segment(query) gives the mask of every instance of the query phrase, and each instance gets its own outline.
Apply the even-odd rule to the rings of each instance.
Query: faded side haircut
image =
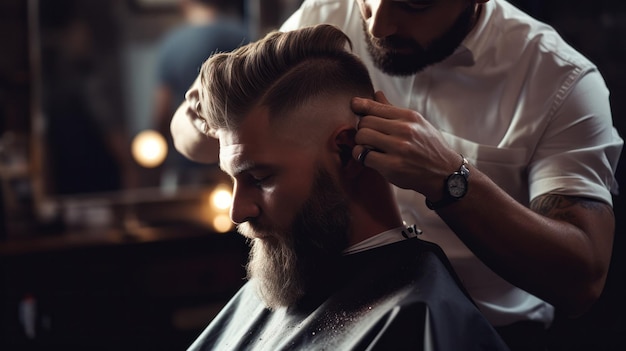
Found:
[[[262,39],[239,48],[229,53],[221,53],[211,56],[202,66],[200,76],[202,87],[200,94],[201,105],[200,114],[206,119],[210,129],[230,129],[238,126],[241,121],[249,111],[258,106],[267,107],[273,120],[301,106],[312,98],[323,96],[331,96],[340,93],[372,98],[374,91],[367,69],[358,57],[351,53],[352,45],[350,39],[338,28],[326,23],[289,32],[271,32]]]

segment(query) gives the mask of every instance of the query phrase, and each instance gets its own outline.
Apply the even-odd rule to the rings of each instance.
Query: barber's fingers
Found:
[[[374,154],[381,154],[382,152],[369,146],[360,145],[356,145],[352,150],[352,154],[355,159],[364,166],[376,169],[378,164],[380,160],[379,156]]]
[[[405,115],[410,116],[412,110],[402,109],[394,106],[389,103],[382,92],[377,92],[375,95],[375,100],[357,97],[352,98],[351,103],[351,107],[354,113],[361,116],[371,115],[387,119],[405,119]]]
[[[199,101],[191,99],[191,101],[187,100],[184,100],[178,110],[183,110],[186,118],[190,120],[191,124],[196,128],[196,130],[205,135],[209,135],[209,127],[205,119],[200,116],[198,109],[198,105]]]
[[[406,134],[407,131],[402,130],[406,128],[410,128],[410,125],[400,120],[388,119],[381,118],[377,116],[367,115],[368,116],[361,117],[357,125],[357,136],[361,132],[360,134],[367,134],[366,130],[370,129],[386,135],[399,135]]]
[[[377,171],[391,182],[393,183],[393,175],[398,169],[398,165],[402,163],[397,154],[387,153],[385,151],[365,145],[357,145],[352,149],[352,154],[355,159],[364,166],[373,169]]]
[[[369,146],[376,149],[385,151],[394,147],[394,144],[401,140],[402,136],[398,136],[399,132],[396,132],[404,127],[401,123],[368,117],[365,117],[361,122],[354,137],[355,144]]]
[[[366,160],[367,156],[373,149],[368,147],[360,146],[360,151],[359,151],[357,156],[356,157],[357,161],[364,165]]]
[[[369,160],[373,152],[378,153],[377,158],[382,154],[386,155],[397,147],[398,139],[391,136],[372,129],[366,129],[364,130],[359,130],[355,136],[355,141],[356,145],[353,149],[352,154],[354,158],[363,164],[365,164],[364,158]],[[371,163],[367,161],[367,166],[373,167]],[[368,149],[372,151],[364,150]]]
[[[353,111],[361,116],[358,123],[358,129],[371,128],[379,131],[385,134],[394,134],[400,136],[408,137],[414,132],[414,128],[419,128],[429,124],[422,115],[415,111],[409,109],[401,108],[368,99],[353,98],[352,103]],[[376,97],[386,100],[382,94]]]
[[[387,105],[391,105],[391,104],[387,99],[383,92],[381,91],[377,91],[374,96],[374,100],[380,103]]]

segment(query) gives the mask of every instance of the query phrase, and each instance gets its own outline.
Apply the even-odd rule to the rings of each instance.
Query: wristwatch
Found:
[[[466,158],[462,154],[462,163],[459,169],[447,177],[444,182],[443,195],[442,201],[432,202],[427,199],[425,201],[428,208],[432,210],[437,210],[450,204],[460,199],[466,195],[468,188],[469,169],[467,168],[468,162]]]

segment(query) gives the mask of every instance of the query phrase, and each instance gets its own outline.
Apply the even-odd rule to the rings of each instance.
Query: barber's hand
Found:
[[[175,113],[170,124],[170,128],[174,144],[177,150],[186,157],[194,161],[202,163],[214,163],[218,162],[219,142],[209,129],[206,123],[199,115],[198,109],[200,82],[198,77],[187,93],[184,100]]]
[[[429,198],[440,199],[444,179],[458,168],[462,161],[458,153],[450,148],[443,138],[440,132],[427,121],[417,112],[392,106],[382,92],[376,92],[374,100],[362,98],[353,98],[351,107],[355,113],[362,116],[355,138],[356,145],[353,150],[353,156],[358,160],[360,155],[365,166],[375,169],[390,182],[398,187],[417,191]],[[362,153],[366,148],[373,149],[363,158]]]

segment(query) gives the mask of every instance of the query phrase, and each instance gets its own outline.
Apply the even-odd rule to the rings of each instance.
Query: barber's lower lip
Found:
[[[411,52],[410,49],[406,48],[400,48],[385,46],[377,46],[377,47],[380,51],[385,53],[388,54],[407,54]]]
[[[389,52],[394,53],[406,54],[411,52],[411,48],[407,47],[396,47],[384,46],[382,47],[385,51]]]

